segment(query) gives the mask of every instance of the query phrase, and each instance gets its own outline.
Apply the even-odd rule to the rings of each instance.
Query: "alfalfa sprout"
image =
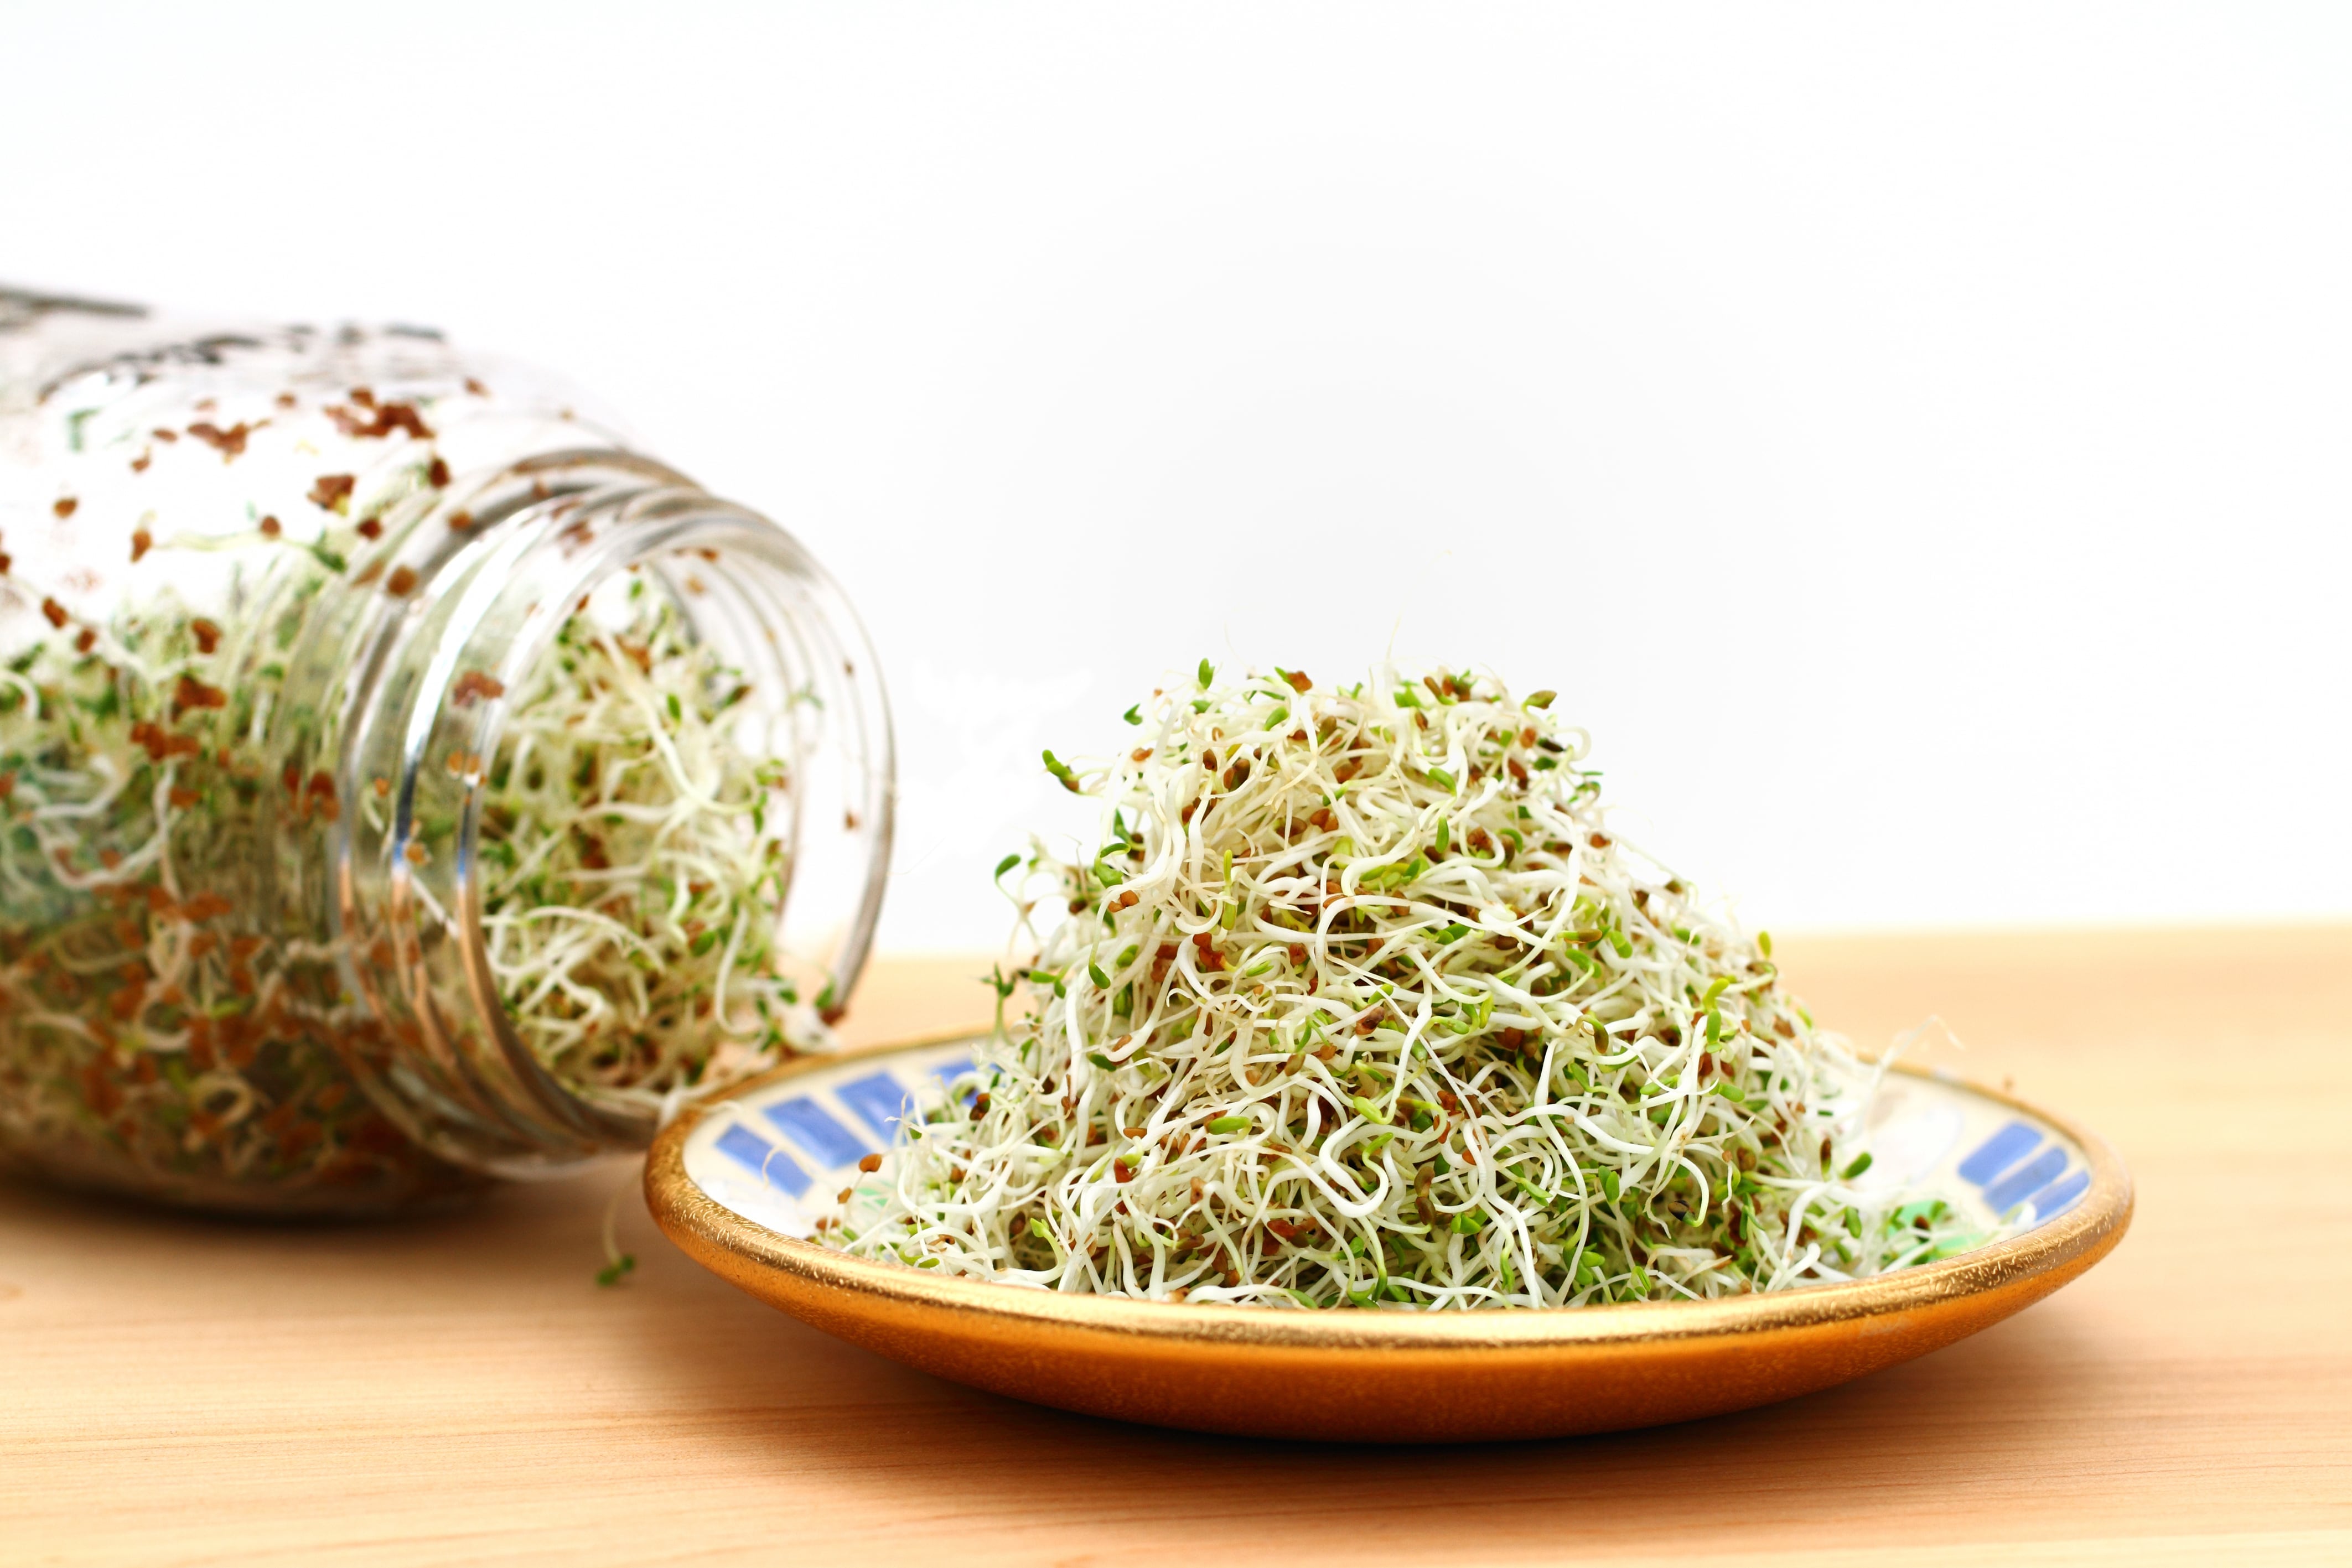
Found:
[[[1498,1308],[1720,1296],[1878,1273],[1977,1244],[1985,1233],[1940,1198],[1865,1184],[1859,1136],[1879,1075],[1785,993],[1770,950],[1610,831],[1584,734],[1554,719],[1549,691],[1517,700],[1484,673],[1381,669],[1344,691],[1280,669],[1220,685],[1206,661],[1192,678],[1128,711],[1136,744],[1106,760],[1045,762],[1066,788],[1100,802],[1099,834],[1076,855],[1035,846],[1005,863],[1038,956],[998,984],[1034,1004],[1003,1018],[971,1074],[818,1231],[849,1252],[976,1279],[1138,1298],[1306,1307]]]

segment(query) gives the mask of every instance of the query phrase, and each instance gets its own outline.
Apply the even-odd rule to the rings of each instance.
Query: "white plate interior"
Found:
[[[717,1103],[686,1142],[682,1160],[688,1179],[719,1206],[777,1233],[806,1239],[815,1218],[835,1209],[835,1194],[857,1179],[860,1159],[892,1148],[902,1118],[940,1103],[951,1081],[972,1064],[971,1042],[954,1042],[864,1056],[802,1072]],[[1930,1181],[1941,1194],[1958,1193],[1983,1226],[2014,1214],[2024,1230],[2048,1223],[2081,1199],[2091,1182],[2086,1159],[2072,1140],[2037,1117],[1981,1094],[1956,1079],[1888,1075],[1864,1139],[1874,1158],[1858,1185],[1885,1189]]]

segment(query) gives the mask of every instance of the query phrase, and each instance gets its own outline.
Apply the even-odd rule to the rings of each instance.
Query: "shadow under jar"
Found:
[[[0,1161],[49,1178],[220,1210],[289,1214],[385,1212],[449,1199],[493,1176],[548,1174],[646,1144],[668,1110],[822,1042],[862,966],[877,913],[892,831],[892,737],[876,663],[841,593],[789,533],[601,434],[542,376],[462,358],[433,334],[400,329],[188,331],[128,308],[0,291]]]

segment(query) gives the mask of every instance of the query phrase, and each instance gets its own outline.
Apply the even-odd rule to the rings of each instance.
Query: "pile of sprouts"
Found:
[[[1750,938],[1608,831],[1584,736],[1552,718],[1549,691],[1517,701],[1484,674],[1381,670],[1336,692],[1283,669],[1220,685],[1205,661],[1194,679],[1129,711],[1132,749],[1095,764],[1045,760],[1066,788],[1100,802],[1100,837],[1076,856],[1034,846],[1020,892],[1024,926],[1048,913],[1037,958],[997,983],[1032,1003],[1001,1018],[969,1076],[817,1225],[821,1238],[853,1253],[971,1278],[1153,1300],[1305,1307],[1501,1308],[1720,1296],[1881,1273],[1979,1244],[1985,1237],[1941,1199],[1856,1185],[1872,1158],[1856,1145],[1878,1075],[1781,990],[1768,936]]]

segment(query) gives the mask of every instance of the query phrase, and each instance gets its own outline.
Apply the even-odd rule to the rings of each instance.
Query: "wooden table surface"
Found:
[[[0,1186],[0,1563],[938,1562],[941,1563],[1732,1561],[1764,1563],[2352,1561],[2352,928],[1788,940],[1787,971],[1817,1014],[1869,1045],[1934,1012],[1968,1042],[1962,1071],[2077,1115],[2116,1142],[2138,1182],[2137,1221],[2116,1254],[2061,1294],[1977,1338],[1847,1387],[1730,1417],[1648,1432],[1515,1446],[1374,1450],[1203,1438],[1076,1417],[961,1390],[838,1343],[736,1293],[668,1248],[630,1191],[622,1229],[642,1267],[620,1288],[593,1285],[603,1207],[635,1166],[502,1193],[470,1212],[383,1226],[299,1229],[207,1222],[22,1187]],[[864,1039],[953,1024],[982,1009],[970,964],[904,961],[877,967],[852,1022]]]

